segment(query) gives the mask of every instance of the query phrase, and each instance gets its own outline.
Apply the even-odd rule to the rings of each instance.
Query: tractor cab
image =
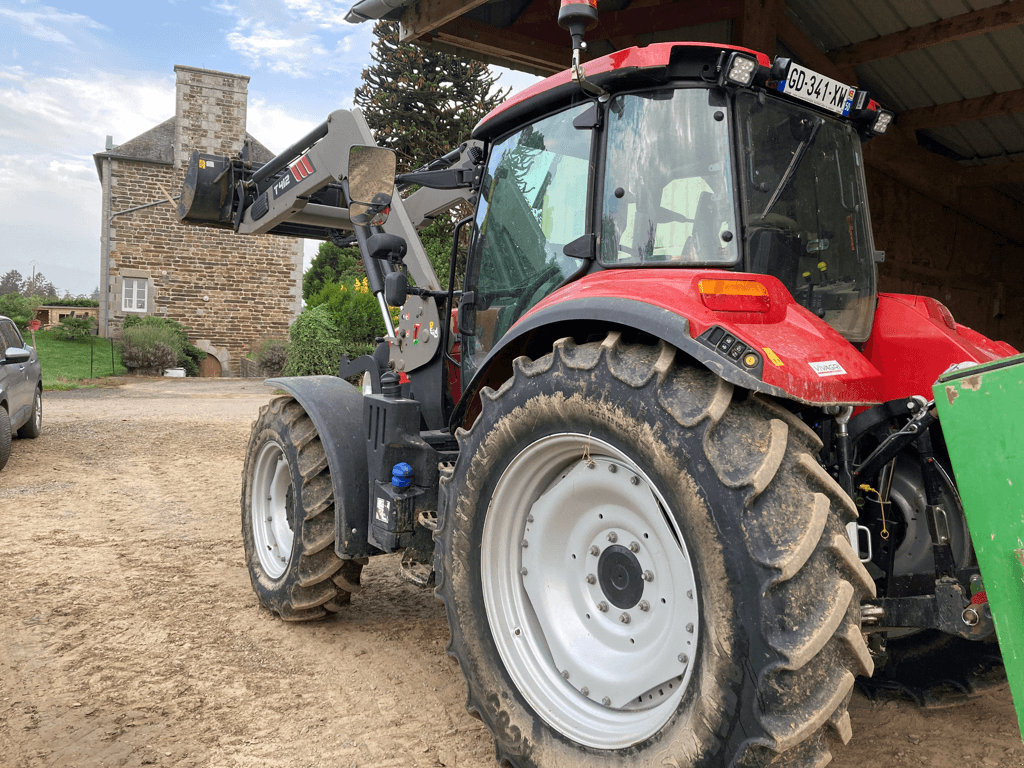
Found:
[[[475,303],[462,309],[476,314],[463,350],[463,377],[471,376],[506,332],[542,300],[568,282],[608,270],[703,268],[775,276],[798,302],[853,343],[869,338],[876,296],[874,250],[866,196],[861,140],[886,129],[889,119],[865,93],[830,80],[784,59],[769,67],[767,57],[744,49],[698,43],[677,43],[621,51],[586,65],[586,91],[565,72],[538,84],[491,113],[473,132],[490,146],[476,217],[476,231],[468,263],[466,288]],[[654,278],[659,281],[679,279],[674,270]]]

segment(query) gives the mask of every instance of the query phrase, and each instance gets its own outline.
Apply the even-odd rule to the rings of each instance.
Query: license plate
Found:
[[[812,103],[840,115],[848,116],[851,109],[856,89],[791,62],[786,78],[779,83],[777,90],[804,101]]]

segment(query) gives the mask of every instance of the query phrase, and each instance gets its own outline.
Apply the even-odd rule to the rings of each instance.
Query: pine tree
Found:
[[[396,150],[400,172],[411,170],[449,152],[469,137],[476,123],[503,100],[510,91],[494,89],[497,79],[483,63],[399,42],[397,23],[381,21],[373,28],[376,37],[371,55],[373,64],[362,72],[362,84],[355,91],[354,103],[362,110],[378,144]]]
[[[0,297],[12,293],[20,293],[21,286],[23,278],[20,272],[15,269],[12,269],[0,278]]]

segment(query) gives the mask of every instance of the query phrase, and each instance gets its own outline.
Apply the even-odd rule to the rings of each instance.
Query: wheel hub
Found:
[[[294,535],[294,499],[288,460],[281,446],[275,442],[271,441],[263,445],[257,456],[253,473],[251,521],[255,547],[262,567],[270,578],[276,579],[284,574],[290,561]]]
[[[643,594],[644,582],[642,578],[643,571],[637,557],[628,549],[620,545],[612,545],[602,552],[597,566],[599,586],[605,597],[617,608],[627,609],[632,608],[639,603]]]

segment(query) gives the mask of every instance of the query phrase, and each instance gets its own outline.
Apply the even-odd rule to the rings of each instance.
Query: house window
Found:
[[[147,309],[147,287],[148,281],[144,278],[124,278],[123,283],[123,310],[133,312],[145,312]]]

